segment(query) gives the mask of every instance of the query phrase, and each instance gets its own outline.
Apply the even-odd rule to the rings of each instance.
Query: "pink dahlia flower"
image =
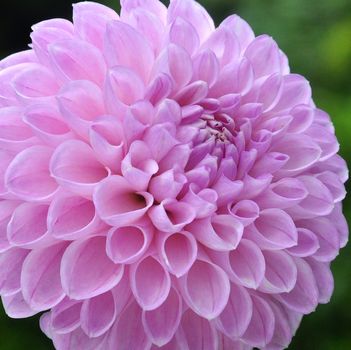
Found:
[[[227,18],[216,29],[211,16],[193,0],[172,0],[168,8],[156,0],[123,0],[120,16],[110,9],[91,1],[74,5],[73,23],[63,19],[48,20],[33,26],[31,49],[5,58],[0,64],[0,292],[7,315],[16,318],[26,317],[47,310],[41,317],[41,328],[53,341],[57,350],[141,350],[150,349],[185,350],[282,349],[288,346],[303,315],[314,311],[318,304],[328,302],[334,289],[330,263],[346,243],[348,234],[341,207],[347,173],[345,162],[336,154],[339,148],[329,116],[314,106],[308,81],[299,75],[290,73],[287,59],[270,36],[255,36],[248,24],[235,14]]]

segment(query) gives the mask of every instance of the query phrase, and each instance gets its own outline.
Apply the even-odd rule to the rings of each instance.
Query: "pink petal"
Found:
[[[251,321],[247,329],[242,338],[244,342],[252,346],[262,348],[270,342],[273,336],[275,325],[275,321],[274,314],[268,303],[260,297],[255,295],[250,295],[253,303],[253,312]]]
[[[249,59],[253,67],[256,79],[263,76],[281,72],[280,63],[280,54],[279,49],[275,41],[271,37],[264,35],[260,35],[253,40],[247,48],[245,52],[245,57]]]
[[[106,67],[104,59],[99,50],[94,46],[82,40],[76,39],[67,40],[56,42],[48,46],[50,57],[53,63],[53,68],[58,78],[65,82],[65,81],[76,80],[90,80],[101,86],[103,82],[106,71]]]
[[[251,239],[255,241],[262,249],[282,249],[291,247],[297,245],[297,233],[295,225],[291,217],[284,211],[279,209],[272,208],[270,209],[261,210],[260,215],[250,227],[248,232]]]
[[[317,306],[318,302],[318,288],[311,268],[305,260],[301,258],[294,258],[297,269],[297,280],[296,284],[294,288],[291,292],[287,293],[283,293],[276,296],[278,300],[288,307],[289,309],[305,314],[309,313],[315,310]]]
[[[137,262],[131,266],[130,273],[130,278],[131,288],[136,300],[143,310],[154,310],[163,304],[167,298],[169,294],[171,286],[171,281],[168,273],[158,260],[151,256],[147,256],[142,260]]]
[[[69,127],[80,136],[87,140],[89,139],[89,128],[93,121],[99,116],[105,114],[105,109],[101,90],[95,83],[85,80],[81,80],[77,81],[72,81],[64,85],[57,97],[58,103],[62,116]]]
[[[90,130],[90,143],[98,160],[113,171],[120,174],[121,162],[124,156],[124,133],[122,125],[119,120],[112,116],[102,116],[92,123]]]
[[[106,249],[107,254],[113,262],[120,264],[128,264],[133,263],[140,259],[145,253],[149,247],[154,235],[153,228],[149,225],[131,225],[129,226],[124,226],[116,228],[111,228],[107,234]]]
[[[193,235],[187,232],[183,231],[184,232],[179,232],[168,235],[164,233],[160,233],[157,238],[159,253],[160,257],[170,273],[174,274],[177,278],[187,273],[195,261],[197,257],[197,244],[195,239]]]
[[[155,63],[153,70],[153,76],[157,76],[161,73],[164,73],[171,77],[174,84],[174,88],[177,92],[181,88],[187,85],[190,81],[192,77],[193,72],[192,63],[190,56],[186,50],[181,47],[174,44],[169,44],[161,53]]]
[[[200,219],[194,221],[185,227],[186,229],[194,235],[197,240],[206,246],[217,251],[229,251],[235,249],[238,245],[241,239],[243,232],[243,225],[237,219],[230,215],[214,215],[210,218]]]
[[[35,247],[42,244],[48,239],[47,234],[47,222],[46,224],[48,209],[48,205],[25,202],[17,207],[13,213],[11,219],[8,224],[7,231],[7,236],[11,245],[25,247]]]
[[[194,78],[197,80],[201,80],[207,82],[208,86],[211,87],[215,84],[219,75],[219,63],[215,54],[209,48],[200,52],[194,59]]]
[[[246,239],[242,239],[239,244],[237,248],[229,253],[229,265],[227,268],[227,272],[229,273],[229,277],[235,282],[246,287],[256,289],[261,283],[264,277],[265,269],[265,263],[264,258],[260,249],[252,242]]]
[[[176,290],[172,288],[169,293],[167,298],[163,304],[156,309],[149,311],[143,311],[142,316],[142,320],[145,332],[152,343],[158,346],[162,346],[168,343],[173,337],[178,328],[182,314],[182,300],[180,296]]]
[[[90,197],[97,183],[104,179],[108,174],[107,170],[96,158],[95,154],[89,145],[81,141],[75,140],[69,140],[57,147],[50,161],[50,171],[52,175],[59,184],[65,188],[79,195]]]
[[[297,105],[304,104],[310,104],[311,98],[311,88],[309,82],[303,77],[297,74],[290,74],[283,76],[283,80],[282,93],[278,103],[274,108],[275,111],[289,111]]]
[[[172,233],[181,231],[183,227],[192,222],[195,217],[195,213],[191,206],[186,203],[178,201],[174,199],[164,199],[161,203],[150,208],[148,214],[155,227],[161,231]]]
[[[15,294],[20,291],[21,287],[20,282],[20,278],[23,262],[30,251],[25,249],[20,249],[14,248],[2,253],[0,256],[0,295],[10,295]]]
[[[172,23],[169,30],[169,42],[177,45],[184,48],[187,52],[191,55],[198,49],[200,40],[195,28],[191,22],[185,20],[181,17],[176,17]]]
[[[196,214],[196,218],[201,219],[212,215],[217,209],[216,202],[218,198],[217,192],[211,189],[206,188],[198,192],[195,191],[196,186],[194,184],[190,184],[188,191],[182,199],[182,201],[187,203],[191,205],[194,210],[195,208]]]
[[[108,112],[115,115],[122,115],[126,112],[127,107],[139,100],[143,97],[145,88],[142,79],[132,69],[122,66],[116,66],[111,68],[108,72],[104,87],[105,104]]]
[[[236,62],[238,60],[240,52],[240,45],[235,33],[225,26],[220,26],[213,32],[211,34],[203,44],[202,43],[201,49],[210,49],[216,56],[219,62],[222,67],[232,62]]]
[[[191,310],[189,309],[183,313],[181,324],[181,328],[182,332],[177,333],[178,338],[183,338],[182,340],[186,343],[182,345],[181,349],[187,349],[186,346],[187,344],[188,349],[195,350],[207,350],[218,349],[218,336],[216,331],[212,324],[207,320],[201,317]]]
[[[283,209],[287,208],[292,207],[304,200],[308,196],[308,192],[302,181],[295,178],[284,178],[271,184],[267,190],[256,199],[257,202],[262,209],[267,208],[271,208],[273,207]]]
[[[81,320],[81,328],[90,338],[94,338],[102,335],[106,333],[110,329],[113,324],[115,320],[116,314],[115,303],[113,295],[110,291],[107,292],[86,300],[83,303],[80,316]]]
[[[319,146],[314,142],[309,137],[295,134],[287,135],[279,141],[275,143],[271,150],[284,154],[288,155],[289,159],[283,167],[281,171],[285,171],[286,173],[305,170],[319,160],[321,154],[321,150]]]
[[[51,235],[58,239],[73,240],[93,234],[99,231],[104,225],[98,217],[96,213],[94,205],[92,201],[70,193],[64,193],[62,190],[53,200],[50,205],[47,219],[48,229]]]
[[[265,293],[279,293],[290,292],[294,287],[296,283],[297,279],[297,269],[293,259],[286,253],[282,251],[264,250],[263,253],[265,260],[266,269],[265,270],[265,276],[260,286],[259,285],[259,290]]]
[[[148,146],[145,142],[137,140],[133,142],[130,146],[129,151],[125,157],[122,161],[121,166],[121,170],[123,175],[125,179],[127,179],[134,188],[139,191],[143,191],[147,189],[150,180],[153,175],[157,173],[158,169],[158,164],[154,159]]]
[[[290,255],[296,256],[299,257],[304,257],[313,255],[319,248],[320,247],[318,239],[316,235],[311,231],[305,228],[297,228],[298,238],[298,240],[297,245],[287,249]]]
[[[103,45],[103,39],[107,24],[110,20],[114,20],[118,19],[117,13],[110,8],[101,4],[96,3],[92,2],[82,2],[80,3],[73,4],[73,20],[75,32],[76,35],[83,40],[89,42],[94,45],[100,49],[102,49]]]
[[[105,250],[106,238],[102,236],[94,236],[96,237],[78,240],[70,244],[62,258],[61,269],[61,277],[62,287],[70,298],[80,300],[94,297],[109,290],[119,283],[122,277],[124,269],[123,265],[115,264],[107,257]]]
[[[259,213],[260,209],[256,202],[251,200],[243,200],[238,202],[232,206],[229,205],[228,208],[230,213],[234,218],[240,222],[241,222],[244,227],[249,225],[255,221],[259,216]]]
[[[169,169],[171,170],[166,171],[159,175],[153,177],[149,184],[149,192],[152,194],[156,201],[161,202],[165,199],[170,198],[176,198],[182,189],[184,185],[187,181],[185,176],[179,173],[175,173],[173,169]]]
[[[233,283],[231,285],[231,290],[229,300],[225,308],[219,316],[215,320],[215,324],[217,328],[233,340],[242,336],[246,330],[251,320],[252,316],[253,309],[252,302],[250,295],[247,293],[246,289]]]
[[[255,36],[250,26],[247,22],[237,15],[232,15],[228,17],[220,24],[220,26],[224,26],[228,28],[230,30],[234,31],[240,43],[241,49],[241,50],[245,50],[248,45],[254,40]]]
[[[23,297],[33,310],[42,311],[48,309],[56,305],[64,298],[65,294],[61,286],[60,273],[60,265],[62,256],[67,246],[66,242],[47,247],[33,250],[29,253],[24,262],[21,275],[21,285]]]
[[[317,285],[319,297],[318,298],[318,302],[324,304],[329,303],[334,289],[334,280],[332,272],[329,263],[320,262],[313,259],[309,259],[307,261],[311,268]]]
[[[5,175],[5,183],[10,192],[23,199],[32,201],[41,200],[47,200],[51,198],[57,189],[57,185],[54,179],[50,177],[49,168],[49,162],[53,151],[49,148],[44,146],[33,146],[17,154],[17,155],[10,164]]]
[[[145,333],[143,325],[141,319],[142,310],[136,302],[132,302],[128,306],[117,320],[114,325],[110,333],[108,341],[109,349],[115,349],[117,343],[119,350],[144,349],[147,350],[151,348],[151,342]]]
[[[3,307],[5,312],[9,317],[14,318],[25,318],[30,317],[34,315],[38,312],[31,309],[24,299],[21,291],[20,291],[15,294],[10,295],[6,296],[4,294],[1,298]]]
[[[210,320],[218,316],[223,310],[228,302],[230,291],[230,284],[226,273],[218,266],[208,261],[202,260],[196,260],[188,272],[183,276],[178,279],[181,293],[185,301],[188,305],[195,313],[204,318]]]
[[[117,65],[132,69],[135,73],[141,77],[144,82],[148,81],[150,70],[154,61],[154,54],[148,43],[142,35],[129,25],[119,21],[110,21],[107,26],[104,44],[104,55],[110,68]]]
[[[118,226],[128,225],[142,218],[153,204],[153,198],[148,192],[136,192],[128,182],[122,176],[110,176],[100,183],[96,188],[93,198],[97,213],[98,213],[101,219],[110,225],[120,227]]]
[[[199,37],[202,42],[213,32],[215,28],[214,23],[212,19],[205,9],[198,3],[194,1],[188,0],[173,0],[170,4],[168,11],[168,23],[172,23],[179,17],[188,22],[193,24],[197,31]]]
[[[301,181],[308,192],[308,195],[297,206],[293,207],[288,210],[291,215],[296,219],[307,219],[312,218],[318,216],[323,216],[331,213],[334,207],[334,201],[332,195],[329,191],[327,187],[321,181],[314,177],[305,175],[297,178]]]
[[[4,252],[8,250],[11,246],[8,240],[7,235],[7,227],[12,215],[13,211],[20,205],[20,201],[10,200],[4,200],[0,201],[0,252]]]
[[[46,144],[53,146],[57,146],[61,143],[73,137],[73,135],[69,128],[62,119],[62,118],[58,110],[52,106],[48,104],[36,104],[34,105],[30,105],[26,110],[24,114],[23,121],[26,124],[31,128],[34,134],[38,137]]]
[[[80,326],[80,316],[82,303],[78,301],[72,300],[65,298],[59,304],[52,308],[51,313],[51,327],[53,332],[61,334],[65,334],[71,332]]]
[[[322,217],[319,217],[308,220],[303,220],[299,221],[299,226],[303,227],[313,232],[316,237],[317,237],[319,245],[319,249],[313,255],[316,260],[321,261],[327,262],[331,261],[335,259],[339,252],[340,244],[339,238],[334,223],[327,219]]]

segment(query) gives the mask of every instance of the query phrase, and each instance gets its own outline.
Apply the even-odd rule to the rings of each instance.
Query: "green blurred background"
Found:
[[[235,12],[248,21],[257,34],[267,33],[273,37],[289,58],[292,71],[304,75],[311,83],[316,104],[330,114],[336,127],[336,133],[340,142],[342,155],[351,165],[351,0],[199,0],[214,18],[217,24],[227,16]],[[317,312],[305,317],[289,349],[294,350],[351,350],[351,245],[343,249],[332,266],[335,279],[335,291],[330,304],[318,306]],[[30,26],[40,20],[56,17],[71,18],[71,2],[64,0],[55,1],[41,0],[24,1],[20,0],[3,0],[0,9],[0,58],[25,48],[29,41]],[[40,332],[37,317],[24,320],[10,320],[0,308],[0,350],[12,350],[25,349],[46,350],[53,349],[51,342]],[[344,212],[351,223],[351,195],[345,202]],[[119,0],[101,0],[100,2],[119,10]]]

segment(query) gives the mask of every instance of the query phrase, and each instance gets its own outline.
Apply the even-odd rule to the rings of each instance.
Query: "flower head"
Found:
[[[329,302],[333,288],[333,279],[329,266],[347,240],[347,226],[341,210],[341,201],[345,195],[344,183],[348,177],[345,162],[337,155],[338,145],[329,116],[314,105],[309,84],[302,76],[290,72],[287,58],[268,35],[255,36],[249,25],[236,14],[227,18],[216,29],[210,15],[193,0],[172,0],[168,8],[156,0],[123,0],[120,17],[111,9],[92,2],[74,4],[73,23],[62,19],[44,21],[33,27],[31,49],[8,57],[0,62],[0,291],[6,312],[11,317],[25,317],[48,310],[41,318],[41,327],[59,349],[210,349],[283,349],[288,345],[303,315],[312,312],[318,304]]]

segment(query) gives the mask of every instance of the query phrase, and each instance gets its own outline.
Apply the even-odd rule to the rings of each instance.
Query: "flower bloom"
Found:
[[[314,311],[318,304],[328,302],[334,289],[330,263],[347,241],[348,231],[341,207],[348,172],[344,161],[337,153],[339,147],[329,116],[314,105],[308,80],[290,72],[287,58],[268,35],[255,36],[249,25],[236,14],[227,18],[216,29],[211,18],[199,4],[191,0],[172,0],[168,8],[156,0],[122,0],[121,15],[97,3],[85,2],[74,5],[73,22],[55,18],[33,26],[31,49],[5,58],[0,63],[0,291],[6,314],[17,319],[43,311],[40,328],[53,340],[56,349],[142,350],[146,349],[189,350],[283,349],[289,345],[303,315]]]

